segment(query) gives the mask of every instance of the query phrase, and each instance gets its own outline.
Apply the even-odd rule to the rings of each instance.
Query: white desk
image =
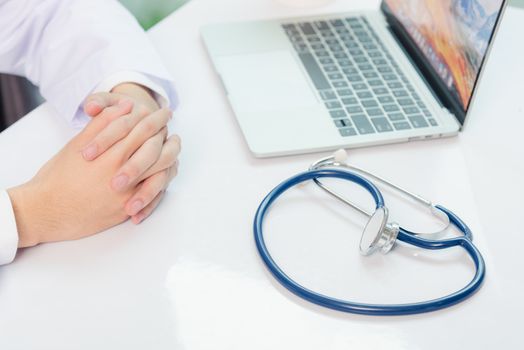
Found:
[[[456,211],[474,229],[476,242],[488,262],[486,283],[477,295],[456,307],[430,314],[402,317],[366,317],[330,311],[305,303],[277,285],[261,263],[254,245],[251,226],[253,214],[263,195],[284,178],[302,170],[320,154],[263,160],[254,159],[249,153],[199,37],[198,27],[208,22],[312,14],[314,9],[288,9],[270,0],[194,0],[149,32],[176,79],[181,101],[172,129],[182,134],[184,142],[180,173],[161,206],[151,218],[137,227],[127,223],[96,236],[78,241],[49,244],[21,251],[14,263],[0,268],[0,349],[391,349],[492,349],[500,344],[510,350],[518,347],[522,323],[524,283],[521,252],[524,241],[521,224],[524,168],[522,160],[524,120],[524,96],[520,88],[524,80],[524,49],[513,33],[523,33],[524,12],[508,10],[470,118],[472,122],[458,138],[354,150],[351,155],[352,162],[375,171]],[[313,186],[295,190],[273,210],[267,227],[269,243],[277,260],[297,279],[312,288],[338,296],[370,301],[403,301],[433,297],[458,288],[472,276],[471,264],[460,251],[426,253],[400,246],[387,256],[360,257],[357,251],[360,221],[353,217],[350,210],[319,193]],[[73,133],[45,104],[0,135],[0,188],[15,185],[29,178]],[[411,223],[418,212],[387,196],[396,220]],[[375,8],[377,1],[338,1],[321,10],[328,12],[355,8]]]

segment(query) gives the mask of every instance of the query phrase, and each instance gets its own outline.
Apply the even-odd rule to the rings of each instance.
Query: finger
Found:
[[[140,185],[138,190],[128,201],[125,206],[125,212],[130,216],[136,215],[153,201],[159,193],[165,190],[169,183],[176,175],[177,171],[176,167],[172,167],[155,174],[148,178]]]
[[[165,191],[161,191],[150,204],[143,209],[137,214],[131,217],[131,221],[135,224],[138,224],[151,215],[151,214],[156,208],[164,196],[165,195]]]
[[[121,113],[106,113],[104,110],[104,114],[110,114],[105,117],[109,120],[109,124],[95,136],[95,138],[87,145],[83,151],[84,160],[93,160],[103,153],[116,143],[126,137],[140,121],[146,117],[150,112],[142,105],[134,105],[131,113],[122,116]]]
[[[126,138],[124,138],[120,144],[121,151],[123,152],[124,159],[128,158],[143,144],[150,138],[166,126],[172,115],[172,113],[169,109],[161,108],[147,116],[134,127]]]
[[[102,112],[106,108],[118,104],[123,97],[118,94],[106,92],[100,92],[89,95],[84,102],[84,112],[88,115],[92,117],[96,116]]]
[[[165,138],[167,135],[167,129],[165,126],[160,132],[145,142],[118,171],[111,183],[112,188],[116,191],[125,191],[131,184],[140,182],[138,179],[153,165],[156,163],[161,154]]]
[[[181,141],[178,135],[171,135],[168,139],[164,144],[159,158],[156,163],[152,166],[139,178],[139,182],[159,172],[171,167],[177,163],[177,159],[181,150]]]
[[[129,100],[123,100],[122,102],[114,106],[109,107],[105,109],[98,117],[91,120],[91,121],[84,129],[80,134],[82,139],[86,139],[86,142],[82,145],[84,146],[90,141],[94,138],[111,123],[113,119],[130,113],[133,107],[133,102]]]

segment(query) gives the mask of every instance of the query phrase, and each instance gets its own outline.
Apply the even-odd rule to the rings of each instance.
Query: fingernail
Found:
[[[142,201],[140,200],[136,200],[131,204],[130,209],[130,213],[127,214],[130,214],[132,216],[136,215],[139,211],[143,209],[144,206]]]
[[[101,108],[101,106],[99,102],[95,101],[91,101],[86,104],[86,108]]]
[[[88,145],[82,152],[82,154],[85,160],[92,160],[96,157],[97,153],[97,145],[95,144],[90,144],[92,145]]]
[[[112,184],[113,189],[119,191],[125,188],[127,185],[129,181],[129,177],[127,175],[123,174],[121,174],[114,178],[113,177]]]
[[[140,214],[133,216],[132,220],[134,224],[138,224],[142,222],[144,220],[145,216],[142,212],[141,214]]]

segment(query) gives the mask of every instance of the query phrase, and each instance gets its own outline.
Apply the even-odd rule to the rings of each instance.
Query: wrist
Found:
[[[48,225],[48,220],[41,209],[42,205],[38,205],[39,200],[37,194],[31,191],[28,184],[24,184],[7,190],[9,196],[12,204],[19,238],[18,245],[19,248],[34,246],[41,243],[40,233],[51,229],[51,225]]]
[[[142,104],[152,111],[158,110],[160,107],[154,96],[154,93],[148,88],[139,84],[133,83],[123,83],[114,87],[111,91],[112,92],[116,93],[130,97],[134,100]]]

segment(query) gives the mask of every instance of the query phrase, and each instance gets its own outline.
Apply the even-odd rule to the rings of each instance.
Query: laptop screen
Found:
[[[386,5],[388,11],[401,25],[418,48],[435,73],[462,109],[466,112],[491,40],[500,14],[504,4],[504,0],[384,0],[383,6]]]

